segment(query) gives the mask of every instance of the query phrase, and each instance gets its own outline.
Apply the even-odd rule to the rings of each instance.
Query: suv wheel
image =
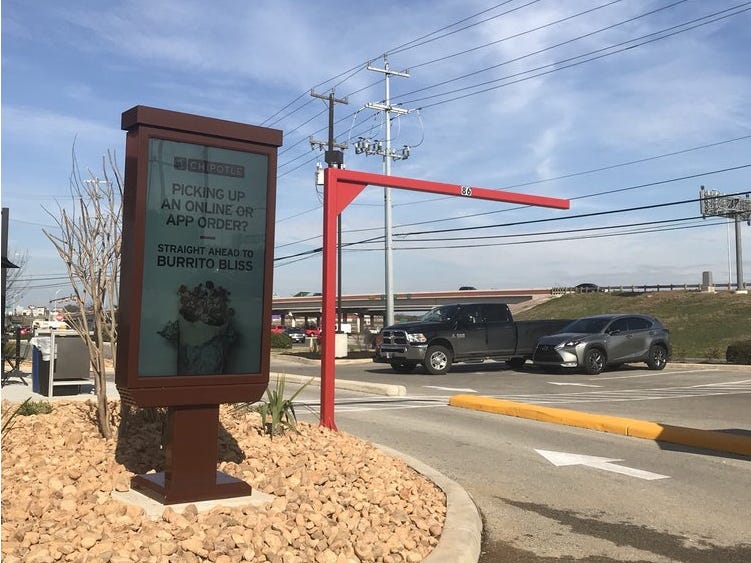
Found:
[[[424,362],[425,367],[428,372],[433,375],[439,375],[446,374],[450,369],[452,362],[451,352],[446,347],[439,345],[429,346],[427,350]]]
[[[603,370],[606,363],[606,358],[604,352],[597,348],[592,348],[586,352],[584,358],[584,368],[586,373],[590,375],[599,375]]]
[[[649,369],[654,370],[661,370],[665,368],[667,363],[667,352],[664,346],[657,344],[651,346],[646,363]]]

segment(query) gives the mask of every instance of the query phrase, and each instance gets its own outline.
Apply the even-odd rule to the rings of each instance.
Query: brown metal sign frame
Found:
[[[134,488],[166,504],[221,498],[250,494],[250,486],[216,470],[219,403],[254,402],[261,398],[268,385],[270,333],[265,322],[271,317],[272,298],[277,149],[282,143],[282,131],[137,105],[122,114],[122,128],[127,131],[126,149],[121,278],[118,312],[118,342],[116,384],[123,401],[141,407],[168,407],[166,465],[164,473],[134,476],[132,483]],[[140,360],[145,247],[155,242],[147,240],[147,226],[149,167],[149,144],[152,139],[203,146],[208,148],[249,153],[266,157],[265,239],[263,251],[263,291],[258,341],[260,346],[257,371],[248,373],[142,374]]]

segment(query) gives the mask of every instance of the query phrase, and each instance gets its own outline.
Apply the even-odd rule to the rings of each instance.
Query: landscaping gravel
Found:
[[[102,440],[96,427],[94,402],[54,402],[52,413],[15,417],[13,426],[2,435],[2,563],[39,563],[59,561],[150,562],[229,562],[247,561],[289,563],[420,562],[437,544],[445,521],[446,495],[427,478],[368,443],[347,434],[300,422],[299,432],[272,438],[262,433],[259,416],[224,405],[220,410],[220,458],[218,469],[249,483],[253,487],[276,498],[264,507],[216,508],[200,514],[192,504],[181,514],[167,506],[158,520],[150,520],[142,509],[113,499],[112,491],[127,491],[133,474],[163,470],[163,451],[160,446],[162,422],[153,412],[138,411],[119,439]],[[114,430],[119,424],[119,403],[111,403]],[[3,421],[18,405],[2,402]]]

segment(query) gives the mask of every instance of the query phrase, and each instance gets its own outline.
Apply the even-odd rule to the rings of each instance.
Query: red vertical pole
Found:
[[[322,285],[322,320],[323,330],[321,334],[321,405],[320,424],[333,430],[337,430],[334,419],[335,365],[335,309],[336,279],[336,220],[339,212],[337,208],[337,181],[333,174],[334,168],[326,168],[324,172],[324,209]]]

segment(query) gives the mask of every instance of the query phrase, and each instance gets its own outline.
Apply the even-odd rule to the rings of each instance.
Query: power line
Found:
[[[635,211],[641,211],[700,202],[700,197],[683,200],[617,209],[557,217],[549,217],[542,219],[532,219],[492,225],[476,225],[469,227],[458,227],[447,229],[438,229],[431,231],[422,231],[410,233],[401,233],[396,236],[404,237],[438,233],[472,231],[486,229],[545,223],[556,221],[567,221],[573,219],[579,219],[612,215],[620,213],[629,213]],[[342,244],[343,247],[355,246],[379,241],[380,237],[373,237],[366,239]],[[320,249],[313,249],[285,257],[274,258],[275,261],[293,257],[297,257],[320,252]],[[743,195],[749,192],[742,191],[732,194],[727,194],[730,196]]]
[[[540,184],[558,180],[572,178],[646,162],[719,146],[737,141],[750,139],[751,135],[742,136],[670,152],[648,157],[587,170],[570,173],[558,176],[504,186],[498,189],[507,190]],[[616,190],[584,195],[572,199],[581,199],[623,191],[656,185],[661,182],[644,184],[625,188],[621,188]],[[475,217],[483,214],[473,214],[405,224],[400,226],[410,226]],[[662,183],[692,178],[735,170],[735,166],[700,174],[663,181]],[[395,204],[394,207],[421,204],[428,202],[446,200],[452,197],[446,196],[438,198]],[[510,208],[484,213],[489,214],[501,213],[520,209],[525,206],[517,206]],[[365,232],[379,228],[367,228],[348,232]],[[319,206],[299,214],[301,214],[320,209]],[[316,156],[304,164],[317,160]],[[294,215],[286,219],[298,216]]]
[[[416,102],[470,90],[519,76],[522,78],[473,92],[471,92],[426,105],[417,109],[425,109],[452,102],[500,88],[508,86],[563,70],[635,48],[691,30],[747,11],[751,8],[739,9],[751,3],[745,2],[729,8],[672,26],[635,38],[586,53],[565,59],[549,64],[519,72],[496,79],[465,87],[403,102],[409,104]],[[687,0],[681,0],[663,7],[647,12],[593,32],[588,33],[563,43],[522,56],[502,64],[515,61],[594,34],[606,29],[612,28],[622,24],[671,7]],[[461,76],[450,81],[444,81],[438,84],[397,96],[394,98],[402,98],[411,94],[461,79]],[[353,113],[337,121],[337,125],[352,117]],[[286,148],[283,152],[290,150],[302,142],[301,140]],[[471,74],[475,74],[501,65],[495,65]],[[630,44],[651,37],[653,38],[631,46]],[[285,175],[299,169],[302,165],[282,174]],[[668,34],[664,33],[681,27],[685,28]],[[588,59],[576,61],[582,57],[590,57]],[[685,27],[697,22],[703,22],[689,27]],[[534,72],[538,73],[528,76],[522,76]],[[557,68],[550,67],[563,64]],[[307,160],[303,165],[313,161]],[[537,72],[544,69],[550,69],[542,72]],[[564,64],[575,60],[572,64]],[[613,49],[617,50],[610,52],[605,52]],[[603,54],[595,56],[598,52]],[[658,37],[653,36],[664,34]],[[739,10],[729,14],[734,10]],[[284,163],[279,166],[288,164]],[[624,47],[619,49],[616,47]]]
[[[428,239],[415,238],[411,238],[409,242],[421,242],[425,241],[436,242],[447,241],[470,240],[479,240],[535,236],[542,236],[556,234],[563,234],[624,228],[682,222],[692,220],[703,219],[702,215],[670,219],[658,220],[635,223],[630,223],[592,227],[585,227],[577,229],[572,229],[545,231],[526,233],[511,233],[495,235],[489,235],[453,237],[436,238],[432,237]]]
[[[511,39],[516,39],[525,35],[548,28],[583,15],[585,15],[620,2],[623,0],[612,0],[606,3],[551,22],[520,32],[477,46],[414,65],[409,68],[413,69],[420,68],[434,63],[441,62],[485,48],[507,41]]]
[[[539,2],[541,0],[531,0],[531,1],[506,11],[460,28],[432,38],[423,40],[419,39],[407,44],[408,46],[389,51],[385,54],[390,55],[395,54],[427,44],[476,26],[520,10],[534,4]],[[509,3],[514,0],[508,0],[495,7],[504,5]],[[428,34],[422,38],[426,38],[433,34]],[[465,21],[472,18],[465,18]]]
[[[657,12],[674,6],[688,0],[679,0],[679,1],[652,11],[646,12],[632,18],[627,19],[607,27],[575,38],[566,42],[524,55],[510,61],[489,67],[462,77],[455,78],[450,81],[446,81],[398,96],[395,98],[400,98],[421,91],[428,89],[453,81],[481,72],[528,57],[554,48],[595,34],[605,30],[613,28]],[[568,18],[564,18],[556,22],[552,22],[546,25],[519,33],[510,37],[516,37],[533,32],[534,31],[577,16],[582,14],[576,14]],[[353,96],[356,93],[358,93],[377,84],[377,82],[374,82],[366,87],[351,93],[347,94],[347,97]],[[298,145],[301,141],[300,141],[283,150],[279,154],[283,154]],[[302,124],[287,132],[287,133],[294,132],[302,126]],[[338,121],[337,124],[341,123],[344,119],[349,119],[354,113]],[[436,60],[425,63],[421,63],[415,66],[423,66],[423,64],[430,64]],[[610,5],[611,4],[605,4],[594,9],[597,9]],[[449,58],[456,55],[456,54],[446,56]],[[506,40],[508,38],[504,38],[498,41]],[[495,42],[484,45],[489,46]],[[531,70],[525,72],[531,72],[536,69]],[[322,130],[319,130],[314,133],[318,133]],[[310,122],[309,120],[304,123]]]
[[[679,27],[689,25],[690,23],[708,19],[720,14],[751,3],[747,2],[733,8],[715,13],[630,40],[592,51],[535,68],[505,76],[500,78],[469,86],[420,98],[411,99],[404,102],[409,104],[465,91],[484,86],[547,68],[548,70],[505,83],[421,106],[421,110],[456,101],[505,87],[581,65],[680,34],[742,13],[751,9],[747,8],[687,27],[658,37],[654,36]],[[602,53],[584,60],[562,64],[595,54]],[[603,51],[607,51],[623,45],[629,45],[604,54]],[[653,37],[632,45],[627,44],[637,42],[648,37]],[[563,65],[556,68],[549,68],[557,65]]]
[[[346,78],[338,83],[337,86],[349,79],[364,69],[365,65],[375,57],[369,59],[357,64],[342,72],[326,80],[315,85],[299,95],[271,116],[262,122],[261,125],[265,125],[285,110],[293,105],[298,101],[306,97],[311,89],[318,89],[331,82],[350,74]],[[402,44],[386,52],[385,54],[394,54],[398,52],[402,52],[420,45],[413,45],[431,36],[472,19],[509,3],[514,0],[504,0],[504,1],[466,17],[434,31]],[[277,123],[298,110],[294,111],[272,122]],[[307,100],[303,107],[311,103],[311,100]],[[495,18],[491,18],[482,22],[488,21]]]
[[[713,226],[725,223],[721,221],[704,221],[701,215],[664,220],[572,229],[539,232],[507,234],[476,237],[467,237],[424,239],[403,242],[407,243],[424,241],[439,242],[469,240],[482,240],[502,238],[520,238],[544,236],[554,234],[568,234],[617,229],[630,229],[655,225],[663,225],[681,223],[702,219],[698,225],[689,225],[633,230],[602,234],[596,234],[574,237],[553,238],[541,240],[523,241],[500,243],[484,243],[461,245],[411,246],[400,246],[398,250],[426,250],[448,248],[456,249],[536,243],[609,237],[634,234],[640,234],[672,230],[694,228],[705,226]],[[314,249],[283,257],[275,258],[275,262],[295,258],[299,258],[295,262],[315,256],[321,252],[321,248]],[[380,248],[355,249],[350,247],[377,242],[371,239],[342,244],[349,251],[376,251]],[[660,206],[681,205],[687,202],[682,201],[660,204]],[[612,210],[605,213],[611,214],[632,211],[633,209]],[[514,225],[534,223],[534,221],[507,224]],[[585,217],[589,215],[581,215],[573,218]],[[547,219],[538,221],[543,222],[555,219]],[[697,202],[698,198],[690,201]]]
[[[740,166],[722,169],[686,176],[678,177],[625,187],[612,189],[576,197],[571,199],[582,199],[599,196],[628,191],[690,179],[751,167],[751,163]],[[444,223],[450,220],[472,218],[487,215],[522,209],[527,206],[513,206],[515,207],[489,212],[485,212],[455,217],[403,224],[396,227],[399,228],[416,226],[438,222]],[[344,232],[348,234],[380,230],[380,226],[375,228],[353,229]],[[321,235],[317,235],[300,241],[287,244],[283,246],[288,246],[312,240],[319,239]],[[521,224],[525,223],[510,223],[501,225],[502,226]],[[400,233],[395,236],[409,236],[409,234]],[[423,233],[444,232],[442,231],[426,231]],[[378,236],[367,240],[380,240]],[[563,218],[574,218],[579,216],[567,216]],[[488,228],[490,227],[476,226],[475,228]],[[562,218],[555,218],[550,220],[557,220]]]
[[[689,225],[657,228],[653,229],[647,229],[630,232],[628,231],[617,233],[594,234],[581,236],[563,237],[531,241],[527,240],[507,242],[458,245],[424,246],[395,247],[395,250],[430,250],[453,249],[462,249],[486,247],[509,246],[545,243],[604,238],[610,238],[618,236],[625,236],[677,230],[683,230],[699,228],[704,228],[724,223],[716,222],[718,223],[702,223],[695,225]],[[379,249],[374,248],[372,249],[353,249],[353,251],[376,251]]]
[[[608,165],[597,168],[542,179],[503,186],[498,189],[507,190],[541,184],[553,181],[572,178],[623,167],[638,164],[691,152],[719,146],[737,141],[751,139],[751,135],[745,135],[739,137],[692,147],[649,157],[642,158],[626,162]],[[438,198],[433,198],[412,202],[406,202],[394,205],[396,206],[406,206],[441,200],[451,199],[451,196],[443,196]],[[592,197],[590,195],[581,197]]]
[[[663,203],[639,206],[574,215],[570,215],[505,223],[500,224],[450,228],[397,234],[396,236],[409,236],[425,234],[449,232],[457,232],[493,228],[542,223],[575,219],[595,217],[651,209],[661,208],[699,202],[700,198],[689,199]],[[732,196],[737,195],[742,195],[748,192],[740,192],[733,194],[727,194]]]
[[[468,73],[425,87],[405,93],[396,98],[405,97],[411,95],[440,86],[461,80],[504,66],[575,42],[615,28],[670,8],[687,1],[688,0],[679,0],[670,4],[650,11],[644,12],[638,15],[575,37],[559,43],[545,47],[529,53]],[[551,25],[543,26],[508,36],[477,48],[488,46],[527,34]],[[430,64],[450,58],[456,55],[450,55],[446,57],[437,59],[424,64]],[[557,21],[559,22],[567,20],[593,10],[591,10]],[[606,4],[594,9],[598,9],[610,5]]]
[[[737,166],[673,178],[645,183],[588,194],[571,198],[573,200],[577,200],[584,199],[650,187],[681,181],[703,177],[751,167],[751,163]],[[397,226],[402,228],[451,221],[503,213],[526,208],[527,206],[521,205],[494,211],[476,213],[470,214],[410,223],[407,223]],[[376,228],[365,228],[349,231],[350,232],[366,232],[378,229]]]

